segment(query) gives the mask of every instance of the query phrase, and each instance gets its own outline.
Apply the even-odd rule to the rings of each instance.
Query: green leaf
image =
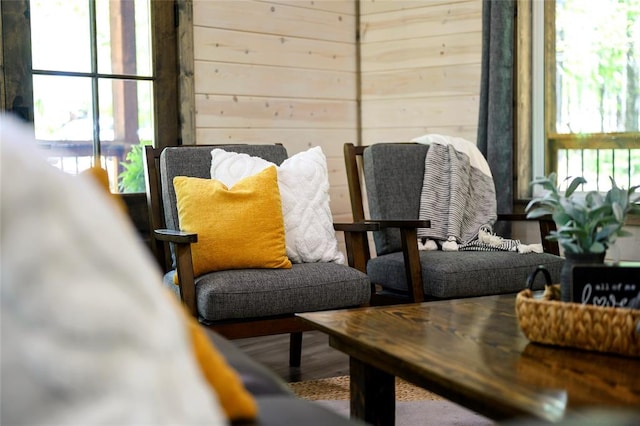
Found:
[[[623,222],[625,218],[624,217],[624,211],[619,202],[613,202],[612,206],[613,213],[615,217],[618,222]]]
[[[557,193],[558,193],[555,182],[556,182],[556,177],[555,173],[551,173],[548,177],[538,177],[530,182],[531,186],[539,185],[545,190],[549,191],[557,197]]]
[[[599,193],[596,191],[591,191],[586,194],[585,199],[586,203],[584,203],[588,206],[599,206],[605,203],[605,197],[604,197]]]
[[[606,251],[606,246],[599,242],[595,242],[590,246],[588,251],[592,253],[602,253]]]
[[[578,187],[578,186],[587,182],[583,177],[575,177],[571,182],[569,186],[565,192],[565,197],[570,197],[575,191]]]
[[[620,229],[617,233],[618,236],[621,237],[626,237],[633,236],[633,233],[623,229]]]
[[[553,173],[546,177],[538,178],[531,183],[540,185],[547,190],[544,194],[531,200],[527,205],[526,209],[528,218],[538,218],[550,213],[558,229],[551,232],[547,239],[551,241],[558,241],[567,252],[580,253],[591,252],[602,253],[621,236],[627,236],[631,234],[622,229],[627,214],[640,214],[640,205],[634,201],[640,198],[640,194],[633,194],[640,186],[635,186],[628,190],[618,187],[614,179],[610,177],[613,187],[604,195],[596,191],[590,191],[586,193],[576,193],[579,187],[587,181],[582,177],[576,177],[572,179],[566,191],[562,194],[555,185],[557,176]]]
[[[527,213],[527,218],[534,219],[535,219],[548,215],[552,213],[552,209],[543,208],[541,207],[542,208],[537,208]]]
[[[576,244],[572,242],[565,242],[560,244],[562,245],[562,246],[566,252],[575,253],[582,253],[583,251],[581,247]]]
[[[552,214],[552,217],[554,221],[559,227],[563,226],[572,220],[572,218],[567,214],[563,211],[557,211]]]
[[[613,225],[610,225],[602,227],[596,234],[595,238],[597,241],[601,241],[609,239],[612,235],[617,234],[620,228],[617,224]]]
[[[531,185],[536,185],[536,184],[544,186],[546,185],[550,185],[555,188],[556,176],[556,172],[551,172],[548,177],[542,176],[537,177],[531,181]]]

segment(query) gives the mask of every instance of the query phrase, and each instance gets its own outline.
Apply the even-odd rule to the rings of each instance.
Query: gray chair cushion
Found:
[[[420,257],[424,292],[428,296],[436,298],[447,298],[468,297],[517,292],[525,288],[527,278],[538,265],[545,265],[549,271],[553,282],[558,283],[561,269],[564,262],[563,258],[549,254],[502,252],[484,252],[462,251],[455,252],[435,251],[420,251]],[[371,281],[393,291],[407,292],[407,285],[402,252],[396,252],[371,259],[366,268]],[[541,273],[536,278],[536,289],[544,288],[544,281]]]
[[[370,281],[367,275],[357,270],[344,265],[330,262],[326,263],[311,263],[293,264],[291,269],[246,269],[218,271],[195,278],[198,311],[202,320],[214,322],[231,319],[245,319],[286,314],[352,307],[368,303],[370,296]],[[164,283],[176,292],[178,287],[172,281],[174,271],[167,273]]]

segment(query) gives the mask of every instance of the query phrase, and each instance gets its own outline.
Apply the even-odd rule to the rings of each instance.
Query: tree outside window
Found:
[[[583,189],[605,191],[610,188],[609,175],[621,185],[627,187],[640,184],[640,54],[640,0],[558,0],[546,4],[545,17],[547,24],[547,103],[547,171],[557,171],[561,183],[566,177],[582,175],[588,182]]]

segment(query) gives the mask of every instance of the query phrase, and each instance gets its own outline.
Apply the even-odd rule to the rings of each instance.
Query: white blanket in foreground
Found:
[[[228,423],[214,393],[205,381],[193,355],[183,319],[162,288],[162,279],[159,271],[128,220],[91,181],[63,173],[48,164],[41,151],[36,149],[31,130],[9,118],[0,116],[1,188],[1,232],[2,237],[0,318],[2,326],[1,364],[2,368],[1,425],[219,425]]]

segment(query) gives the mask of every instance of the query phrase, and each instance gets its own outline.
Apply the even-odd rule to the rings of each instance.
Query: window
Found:
[[[569,176],[584,176],[587,182],[582,190],[606,191],[611,187],[609,177],[613,177],[620,186],[628,187],[640,184],[640,0],[602,0],[591,2],[580,0],[558,0],[545,3],[545,119],[546,139],[545,172],[558,172],[558,182],[562,183]]]
[[[99,162],[109,173],[111,190],[115,192],[144,192],[144,180],[141,151],[144,143],[158,146],[175,145],[178,141],[176,40],[173,2],[157,0],[23,0],[2,3],[3,33],[7,109],[12,109],[34,124],[35,136],[41,147],[47,150],[51,164],[73,175]]]

